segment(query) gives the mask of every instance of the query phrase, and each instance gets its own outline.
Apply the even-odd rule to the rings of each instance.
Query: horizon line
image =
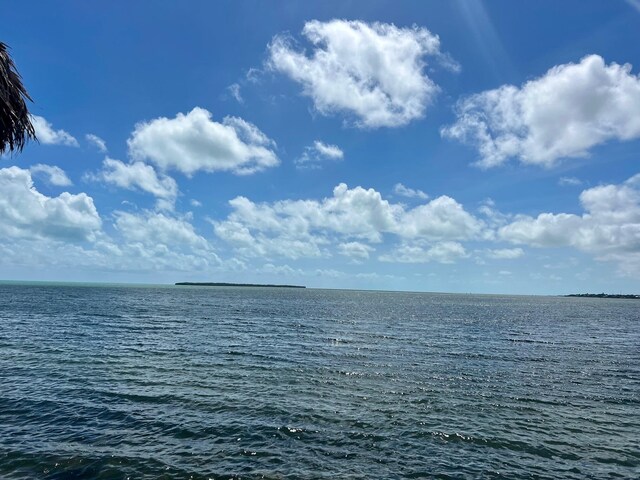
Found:
[[[0,279],[0,285],[18,285],[22,284],[58,286],[79,286],[114,287],[118,286],[141,287],[181,287],[175,283],[240,283],[238,282],[185,282],[163,283],[129,282],[111,282],[89,281],[61,280],[22,280]],[[320,290],[343,291],[366,292],[393,293],[435,294],[454,295],[474,295],[497,296],[524,296],[547,297],[565,297],[568,295],[576,295],[579,293],[530,293],[470,292],[429,291],[423,290],[396,290],[364,288],[342,288],[322,287],[307,286],[297,290]],[[241,288],[236,286],[212,286],[209,288]],[[610,293],[600,292],[609,295],[626,295],[618,293]],[[594,294],[587,292],[582,292],[579,294]],[[270,288],[261,286],[256,288]],[[253,288],[251,287],[241,287],[244,288]]]

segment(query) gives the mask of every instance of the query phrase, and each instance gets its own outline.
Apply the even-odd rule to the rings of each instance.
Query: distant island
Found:
[[[585,293],[583,294],[573,294],[565,295],[565,297],[575,297],[598,298],[622,299],[640,299],[640,295],[628,294],[604,294],[606,293],[594,294]]]
[[[202,286],[225,287],[258,287],[281,288],[300,288],[304,289],[307,286],[291,285],[265,284],[254,284],[234,283],[212,282],[178,282],[174,284],[177,286]]]

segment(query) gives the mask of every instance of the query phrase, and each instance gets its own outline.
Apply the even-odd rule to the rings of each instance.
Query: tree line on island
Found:
[[[595,298],[603,298],[624,299],[640,299],[640,295],[630,294],[609,294],[601,293],[597,294],[585,293],[580,294],[574,294],[564,295],[567,297],[572,297]]]
[[[261,284],[239,283],[215,282],[178,282],[174,284],[177,286],[202,286],[225,287],[259,287],[282,288],[306,288],[306,286],[293,285],[279,284]]]

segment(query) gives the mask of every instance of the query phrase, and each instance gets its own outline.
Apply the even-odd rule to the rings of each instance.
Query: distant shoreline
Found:
[[[584,294],[575,294],[563,295],[566,297],[572,297],[595,298],[619,299],[633,299],[640,300],[640,295],[628,294],[607,294],[603,293],[597,294],[590,294],[586,293]]]
[[[174,284],[177,286],[202,286],[225,287],[257,287],[280,288],[296,288],[303,289],[307,286],[291,285],[265,284],[252,284],[236,283],[214,282],[178,282]]]

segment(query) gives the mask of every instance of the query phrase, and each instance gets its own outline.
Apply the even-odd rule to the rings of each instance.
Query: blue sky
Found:
[[[167,283],[178,281],[220,281],[294,283],[317,287],[494,293],[640,292],[640,178],[637,166],[640,142],[640,1],[461,1],[400,2],[38,2],[37,6],[15,3],[4,9],[2,40],[8,44],[34,102],[31,106],[40,142],[31,144],[20,154],[0,157],[0,279]]]

